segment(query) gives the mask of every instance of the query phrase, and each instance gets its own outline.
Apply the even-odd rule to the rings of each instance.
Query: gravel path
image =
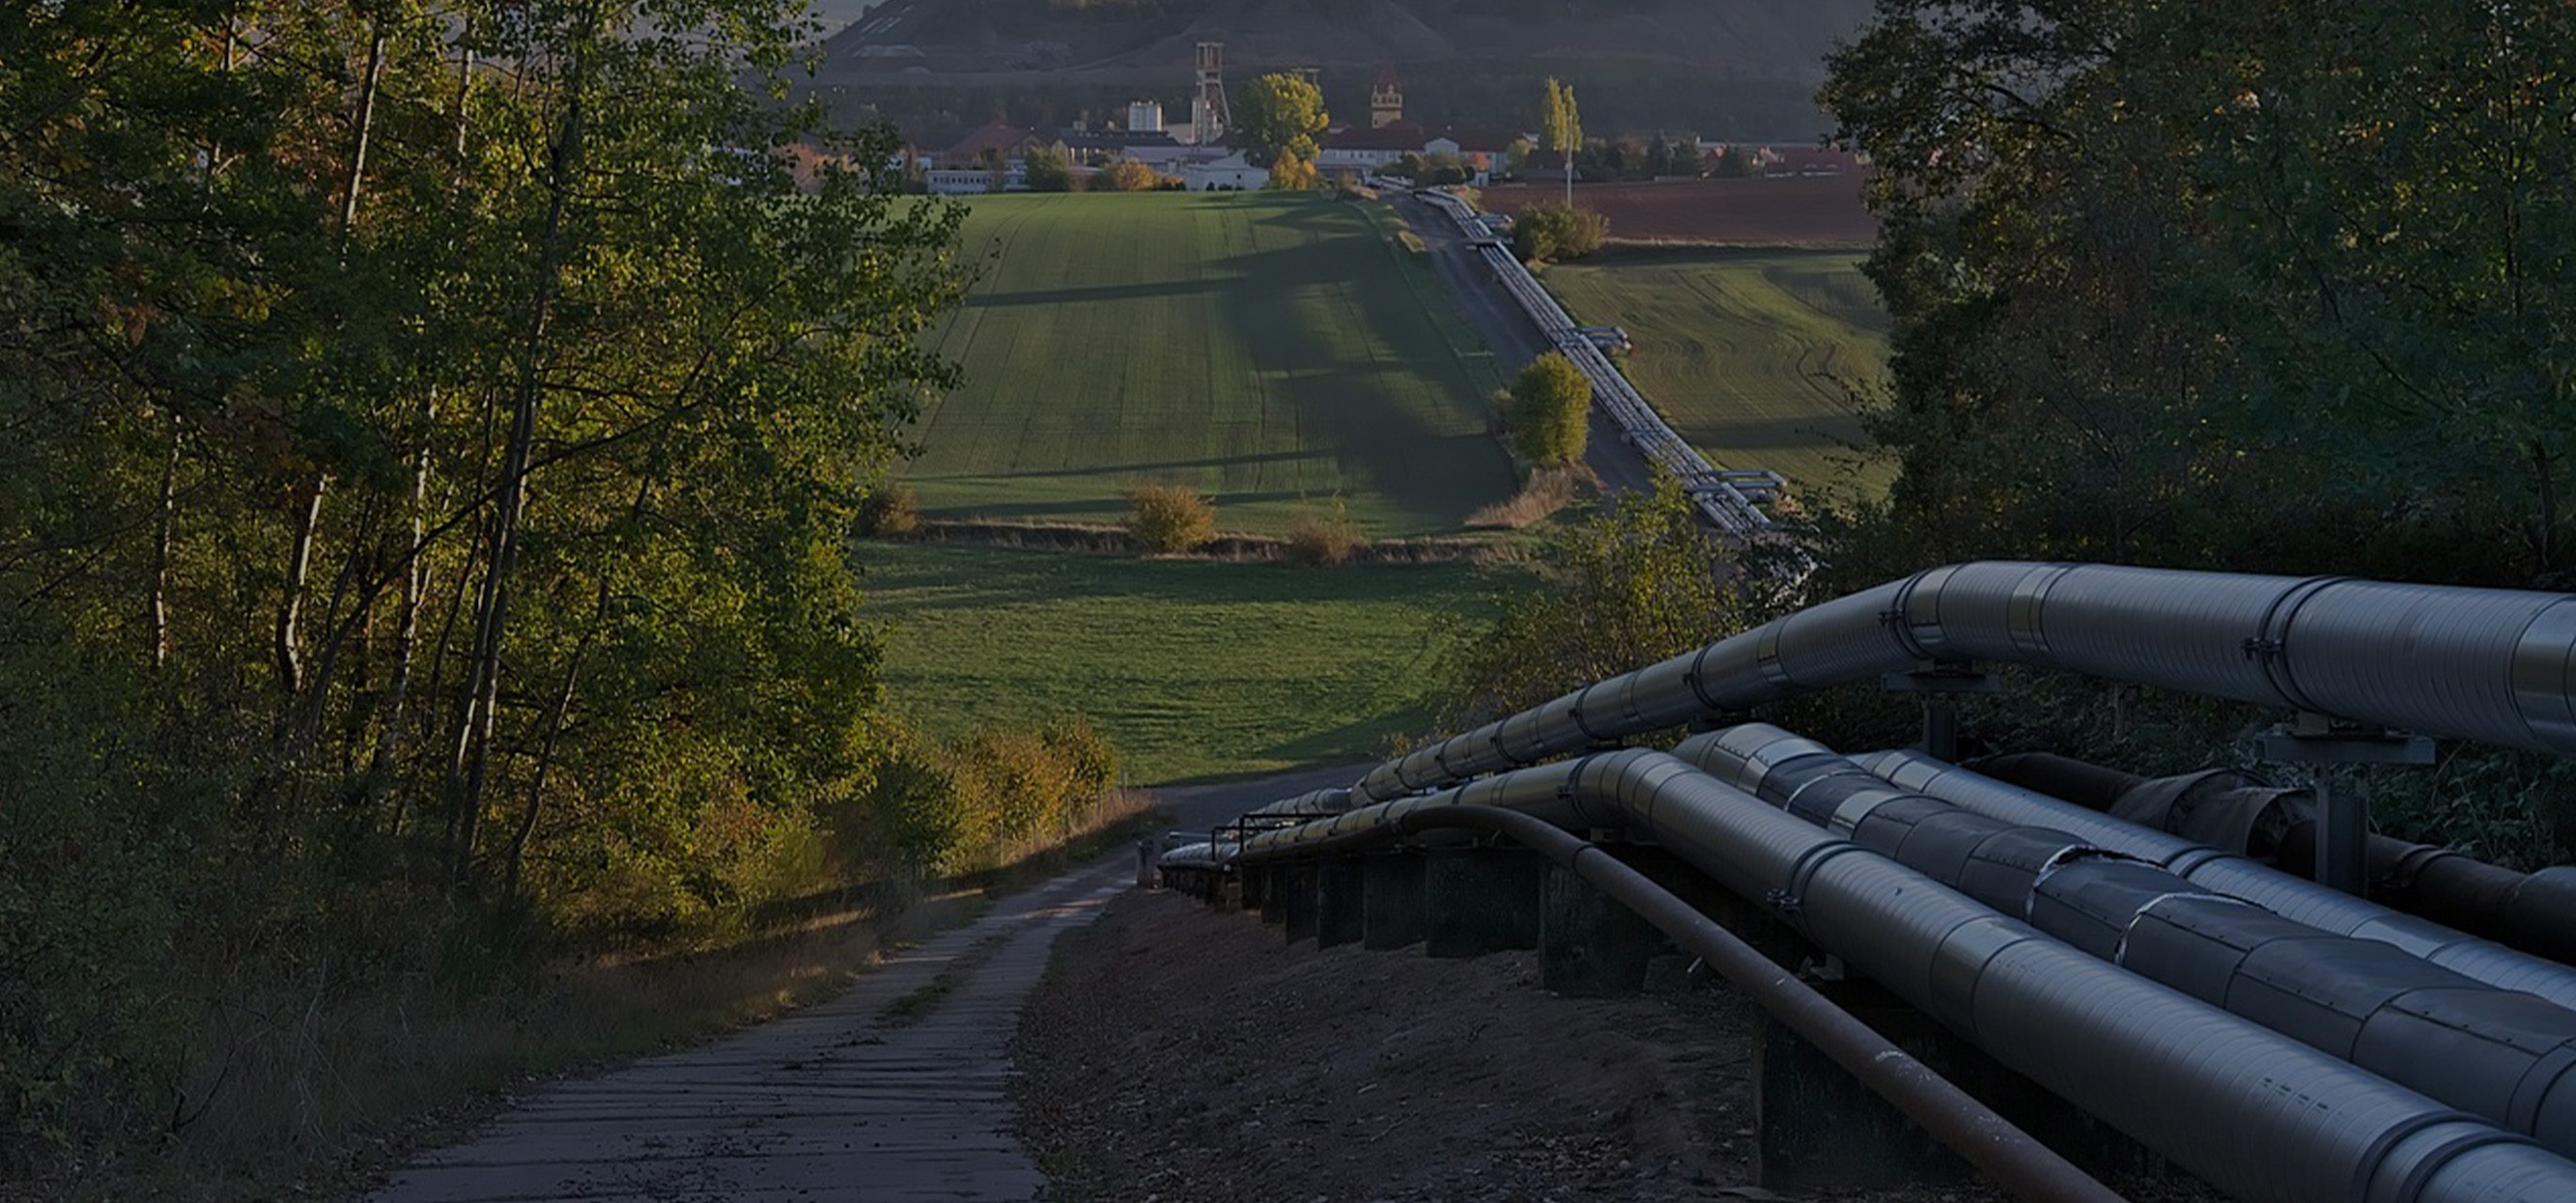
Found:
[[[702,1049],[645,1060],[604,1076],[552,1086],[494,1121],[467,1143],[427,1155],[395,1178],[376,1203],[507,1203],[543,1199],[690,1201],[1030,1199],[1041,1195],[1047,1180],[1008,1132],[1006,1040],[1022,1002],[1038,982],[1057,934],[1094,916],[1112,893],[1133,883],[1133,854],[1103,860],[1001,904],[987,917],[893,956],[838,998]]]
[[[1058,943],[1053,967],[1025,1010],[1014,1046],[1020,1131],[1067,1201],[1311,1201],[1765,1200],[1785,1197],[1750,1185],[1753,1147],[1750,1038],[1756,1013],[1724,988],[1688,989],[1663,998],[1567,999],[1539,990],[1534,953],[1503,953],[1465,961],[1282,941],[1282,930],[1243,913],[1215,912],[1177,893],[1128,891]],[[2009,1196],[1980,1182],[1796,1196],[1876,1203],[2001,1203]],[[2215,1198],[2192,1187],[2123,1180],[2113,1186],[2143,1203],[2206,1203]]]

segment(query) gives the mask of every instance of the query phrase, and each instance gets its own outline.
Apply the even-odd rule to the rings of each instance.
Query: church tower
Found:
[[[1381,71],[1371,95],[1371,129],[1382,129],[1403,121],[1403,101],[1399,77],[1391,63]]]

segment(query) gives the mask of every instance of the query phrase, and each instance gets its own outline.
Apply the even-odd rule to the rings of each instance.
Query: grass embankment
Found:
[[[925,452],[906,472],[926,516],[1116,521],[1129,486],[1148,481],[1186,485],[1216,500],[1228,528],[1282,534],[1301,509],[1339,499],[1372,538],[1456,531],[1470,512],[1510,495],[1516,485],[1509,459],[1487,433],[1492,371],[1465,357],[1360,205],[1301,194],[1103,195],[977,197],[964,233],[967,255],[985,257],[984,275],[938,345],[964,368],[965,385],[925,412],[916,432]]]
[[[1444,621],[1487,617],[1495,570],[1460,564],[1351,566],[1329,569],[1187,560],[1139,560],[955,545],[875,544],[862,549],[872,610],[894,624],[885,671],[890,693],[934,735],[1081,712],[1120,749],[1130,783],[1153,784],[1275,771],[1380,754],[1391,738],[1420,730]]]
[[[1012,860],[942,880],[884,880],[746,908],[717,936],[674,945],[517,962],[463,952],[447,978],[351,988],[317,973],[311,981],[268,983],[253,1001],[210,1017],[209,1045],[222,1051],[200,1076],[221,1079],[203,1109],[174,1114],[179,1129],[165,1146],[56,1167],[36,1181],[0,1182],[0,1200],[244,1200],[352,1194],[423,1149],[458,1137],[525,1085],[705,1041],[835,996],[889,952],[981,915],[991,903],[1169,824],[1140,794],[1121,791],[1060,845],[1022,851]]]
[[[1855,463],[1866,437],[1844,384],[1873,382],[1884,374],[1887,320],[1873,286],[1858,270],[1859,253],[1849,249],[1614,249],[1581,263],[1547,268],[1543,282],[1580,322],[1624,327],[1635,345],[1623,364],[1630,377],[1677,431],[1726,468],[1773,468],[1796,485],[1884,492],[1893,470],[1881,463]]]

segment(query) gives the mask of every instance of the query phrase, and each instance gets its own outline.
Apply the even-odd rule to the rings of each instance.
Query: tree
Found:
[[[1586,450],[1592,391],[1591,383],[1569,358],[1558,352],[1547,352],[1534,359],[1519,375],[1510,391],[1505,423],[1515,449],[1526,461],[1540,465],[1568,464],[1580,460]]]
[[[1719,152],[1711,174],[1716,178],[1748,178],[1759,174],[1759,165],[1749,151],[1738,145],[1728,145]]]
[[[1295,74],[1275,73],[1255,78],[1242,86],[1232,105],[1236,125],[1228,135],[1250,164],[1272,162],[1283,153],[1309,164],[1320,153],[1317,140],[1330,125],[1320,89]]]
[[[1029,191],[1057,193],[1071,191],[1073,181],[1072,173],[1065,159],[1050,150],[1041,148],[1032,150],[1026,155],[1023,179]]]
[[[506,4],[392,0],[373,5],[18,5],[7,23],[0,101],[0,579],[0,852],[13,866],[6,909],[49,925],[11,948],[0,1017],[0,1063],[0,1148],[111,1148],[169,1130],[173,1088],[217,1060],[184,1011],[139,1030],[126,1021],[173,997],[223,998],[231,983],[310,972],[437,976],[498,948],[496,910],[557,930],[673,931],[797,882],[785,858],[867,768],[877,649],[860,615],[849,531],[923,396],[955,379],[922,337],[961,296],[954,205],[900,201],[892,131],[833,129],[817,106],[779,103],[801,36],[784,5],[752,0]],[[819,151],[821,170],[802,188],[790,148]],[[96,1014],[94,1033],[44,1018]]]
[[[1566,176],[1565,204],[1571,206],[1575,158],[1585,143],[1578,107],[1572,87],[1550,76],[1547,80],[1540,130],[1547,150],[1560,152],[1565,156]]]
[[[1515,253],[1528,262],[1555,261],[1578,259],[1598,251],[1607,238],[1608,218],[1594,210],[1547,203],[1529,206],[1516,216],[1513,227]]]
[[[1658,472],[1652,493],[1629,493],[1613,507],[1543,541],[1535,555],[1538,581],[1500,594],[1491,625],[1458,632],[1441,667],[1440,730],[1464,731],[1562,695],[1591,682],[1662,660],[1748,628],[1777,604],[1770,598],[1745,593],[1759,575],[1733,571],[1737,555],[1702,525],[1690,498],[1672,477]]]
[[[1882,238],[1868,268],[1893,315],[1893,396],[1876,433],[1899,457],[1891,543],[1934,556],[2001,554],[2516,583],[2564,581],[2576,526],[2564,506],[2576,422],[2576,278],[2536,267],[2576,254],[2576,141],[2565,136],[2576,107],[2555,66],[2576,38],[2576,12],[2560,4],[2425,8],[2376,0],[2328,9],[2270,0],[2222,9],[1994,0],[1956,7],[1901,0],[1832,65],[1824,95],[1845,144],[1869,153]]]

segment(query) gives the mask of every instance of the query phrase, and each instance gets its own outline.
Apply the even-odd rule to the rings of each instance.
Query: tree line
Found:
[[[0,1161],[101,1133],[179,1124],[191,1108],[190,966],[216,961],[295,972],[330,962],[333,982],[419,967],[446,925],[505,910],[598,931],[668,927],[772,889],[784,862],[875,856],[894,841],[868,810],[877,647],[846,545],[853,512],[897,453],[920,396],[952,378],[918,336],[960,297],[953,208],[897,198],[891,133],[835,131],[817,109],[784,100],[803,30],[789,0],[415,0],[90,4],[21,0],[0,25],[0,866]]]

